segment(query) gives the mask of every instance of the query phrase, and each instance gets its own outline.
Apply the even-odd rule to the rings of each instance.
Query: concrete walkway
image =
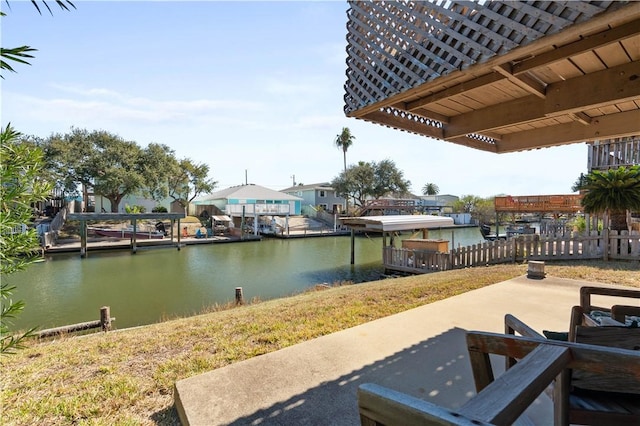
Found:
[[[322,337],[176,382],[174,396],[177,410],[184,425],[200,426],[225,425],[360,425],[356,393],[359,384],[369,382],[379,384],[449,408],[459,407],[475,394],[465,341],[465,330],[504,332],[503,318],[506,313],[513,314],[537,330],[567,331],[571,306],[579,304],[579,288],[584,285],[604,285],[550,277],[538,281],[520,277]],[[551,401],[543,394],[519,420],[519,424],[552,424]],[[497,371],[503,370],[503,360],[496,357],[493,361]],[[615,297],[602,304],[613,304]]]

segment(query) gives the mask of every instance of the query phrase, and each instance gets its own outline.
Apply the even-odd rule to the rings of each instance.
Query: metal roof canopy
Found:
[[[420,215],[390,215],[386,216],[370,216],[346,218],[341,219],[342,223],[351,228],[351,241],[350,264],[355,264],[355,230],[375,232],[381,232],[383,236],[383,247],[386,247],[386,233],[413,230],[423,230],[423,235],[426,239],[426,230],[454,225],[453,219],[438,216]]]
[[[640,2],[603,1],[428,1],[416,2],[403,0],[386,2],[349,1],[347,45],[347,79],[344,98],[346,115],[400,130],[489,152],[504,153],[575,143],[640,137]]]
[[[453,226],[454,222],[452,218],[436,216],[422,215],[389,215],[387,216],[371,216],[347,218],[341,219],[343,224],[357,230],[364,230],[374,232],[392,232],[436,228]]]

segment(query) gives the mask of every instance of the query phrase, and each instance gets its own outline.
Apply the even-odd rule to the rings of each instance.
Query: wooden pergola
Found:
[[[401,1],[351,1],[348,12],[347,81],[345,85],[345,115],[401,130],[490,152],[503,153],[582,142],[636,139],[640,138],[640,2],[604,1]]]

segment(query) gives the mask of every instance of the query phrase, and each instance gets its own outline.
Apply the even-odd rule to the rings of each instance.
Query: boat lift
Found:
[[[136,238],[137,224],[137,220],[155,220],[159,221],[166,220],[170,220],[172,224],[170,234],[171,240],[173,243],[173,223],[177,220],[178,229],[180,229],[180,220],[185,217],[185,213],[139,213],[135,214],[127,213],[69,213],[66,220],[76,220],[80,222],[80,229],[81,245],[80,250],[82,259],[87,256],[87,222],[92,221],[131,221],[132,225],[131,244],[132,255],[137,252],[137,242]],[[179,251],[181,247],[180,242],[180,231],[177,234],[176,246]]]
[[[454,218],[429,215],[390,215],[386,216],[347,217],[339,220],[351,229],[351,243],[350,264],[355,265],[355,231],[363,232],[382,233],[383,239],[383,247],[387,247],[387,236],[394,232],[407,231],[417,231],[422,230],[423,238],[426,239],[428,235],[428,229],[435,229],[443,227],[450,227],[454,225]],[[391,239],[391,246],[393,240]]]

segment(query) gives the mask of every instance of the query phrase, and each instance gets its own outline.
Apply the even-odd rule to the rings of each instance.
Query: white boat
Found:
[[[97,235],[116,238],[127,239],[131,239],[133,235],[133,228],[112,229],[114,228],[103,228],[91,227],[87,229],[94,232]],[[163,232],[155,230],[146,231],[142,230],[136,230],[135,237],[136,235],[136,239],[162,239],[166,236]]]

